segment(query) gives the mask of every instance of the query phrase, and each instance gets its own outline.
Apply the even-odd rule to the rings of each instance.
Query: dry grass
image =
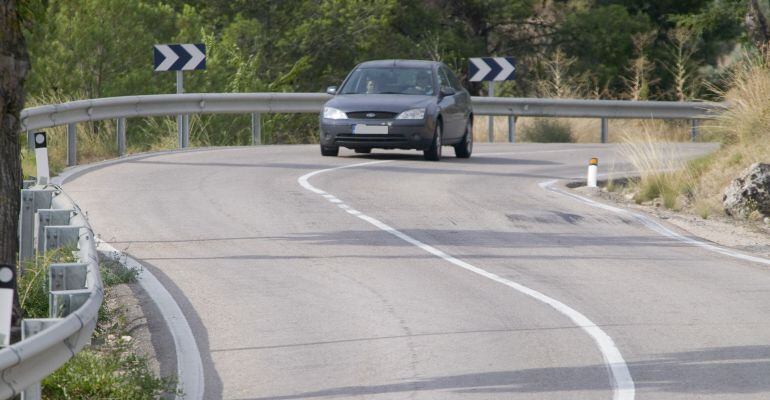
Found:
[[[766,55],[747,60],[732,72],[730,79],[730,89],[721,95],[731,105],[730,109],[721,115],[714,123],[715,131],[723,137],[723,148],[712,156],[709,163],[703,166],[704,172],[699,176],[695,194],[702,201],[700,207],[710,211],[722,213],[722,195],[725,187],[747,167],[756,162],[770,162],[770,96],[770,57]]]
[[[643,129],[639,134],[626,134],[620,147],[620,152],[634,167],[639,174],[639,179],[633,183],[634,198],[637,203],[659,199],[666,208],[678,210],[685,206],[692,195],[694,184],[694,177],[697,171],[688,167],[688,163],[682,160],[676,147],[671,140],[663,139]]]
[[[719,139],[723,145],[718,151],[708,156],[689,162],[672,172],[643,174],[636,188],[636,198],[646,200],[652,197],[662,197],[664,205],[670,208],[683,207],[703,218],[724,214],[722,203],[723,192],[729,183],[751,164],[757,162],[770,162],[770,70],[770,57],[764,56],[749,56],[730,73],[728,90],[718,94],[731,105],[730,109],[706,126],[706,138]],[[644,137],[638,142],[628,142],[625,150],[640,171],[648,170],[663,156],[652,138]],[[666,169],[678,167],[675,165],[666,165]],[[667,201],[666,196],[676,199]]]
[[[657,140],[680,141],[690,141],[690,126],[689,121],[682,121],[611,119],[608,123],[608,143],[623,142],[625,137],[641,131]],[[558,120],[569,125],[574,142],[581,143],[596,143],[600,141],[600,120],[584,118],[562,118]],[[508,142],[508,116],[495,116],[494,121],[494,142]],[[474,119],[474,141],[479,142],[488,142],[488,116],[479,116]],[[540,118],[530,117],[521,117],[516,119],[516,142],[522,142],[524,137],[522,133],[533,127]],[[707,126],[702,130],[708,130]]]

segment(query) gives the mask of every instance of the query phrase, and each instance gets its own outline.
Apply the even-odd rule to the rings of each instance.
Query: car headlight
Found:
[[[347,119],[347,115],[345,113],[338,109],[330,107],[324,107],[323,117],[327,119]]]
[[[396,118],[397,119],[410,119],[412,120],[423,119],[425,115],[425,108],[417,108],[415,109],[411,109],[403,112],[399,114]]]

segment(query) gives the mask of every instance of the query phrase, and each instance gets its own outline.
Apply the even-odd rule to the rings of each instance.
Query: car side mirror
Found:
[[[452,95],[456,94],[456,92],[453,88],[449,87],[442,87],[439,93],[440,97],[452,96]]]
[[[326,93],[331,95],[335,95],[337,91],[337,86],[330,86],[326,88]]]

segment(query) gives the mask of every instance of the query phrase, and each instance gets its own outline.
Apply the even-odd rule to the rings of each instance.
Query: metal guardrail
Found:
[[[118,155],[123,156],[126,145],[126,118],[172,115],[239,113],[250,113],[252,118],[252,144],[261,143],[261,113],[320,113],[324,103],[332,97],[324,93],[195,93],[117,97],[75,101],[62,104],[41,106],[23,110],[21,116],[23,129],[28,131],[61,125],[68,125],[68,166],[76,165],[76,123],[112,119],[116,119]],[[605,143],[608,138],[608,119],[632,118],[641,119],[686,119],[692,121],[692,139],[698,135],[698,120],[713,118],[726,108],[726,104],[709,102],[672,102],[518,98],[494,97],[471,97],[475,116],[488,115],[508,116],[508,142],[515,141],[515,126],[517,117],[546,117],[601,118],[600,142]],[[180,129],[178,140],[180,147],[186,147],[189,142],[189,132]],[[493,141],[493,124],[489,125],[489,142]]]
[[[76,101],[55,105],[48,105],[26,109],[21,112],[22,129],[31,130],[74,123],[120,118],[156,116],[184,114],[261,113],[319,113],[323,105],[331,96],[324,93],[203,93],[201,94],[177,94],[117,97]]]
[[[98,265],[98,257],[93,232],[85,216],[74,202],[58,186],[35,186],[22,190],[22,208],[20,216],[20,252],[21,266],[28,260],[33,259],[35,254],[62,247],[76,247],[76,263],[50,264],[48,280],[50,289],[49,304],[49,318],[39,319],[26,319],[22,321],[22,340],[0,350],[0,398],[9,398],[21,393],[23,399],[31,400],[40,399],[40,381],[62,365],[88,344],[96,324],[104,293]]]
[[[635,101],[615,100],[588,100],[566,99],[479,97],[472,97],[474,112],[479,115],[501,115],[523,117],[559,117],[582,118],[635,119],[712,119],[727,107],[722,103],[704,102]]]

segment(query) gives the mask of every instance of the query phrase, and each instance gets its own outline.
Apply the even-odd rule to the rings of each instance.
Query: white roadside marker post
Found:
[[[11,324],[15,285],[15,267],[13,266],[0,264],[0,347],[10,346]]]
[[[37,174],[37,184],[42,185],[47,185],[49,181],[49,165],[46,136],[45,132],[36,132],[34,135],[34,141],[36,162]]]
[[[590,158],[587,174],[587,187],[597,187],[598,163],[598,158]]]

